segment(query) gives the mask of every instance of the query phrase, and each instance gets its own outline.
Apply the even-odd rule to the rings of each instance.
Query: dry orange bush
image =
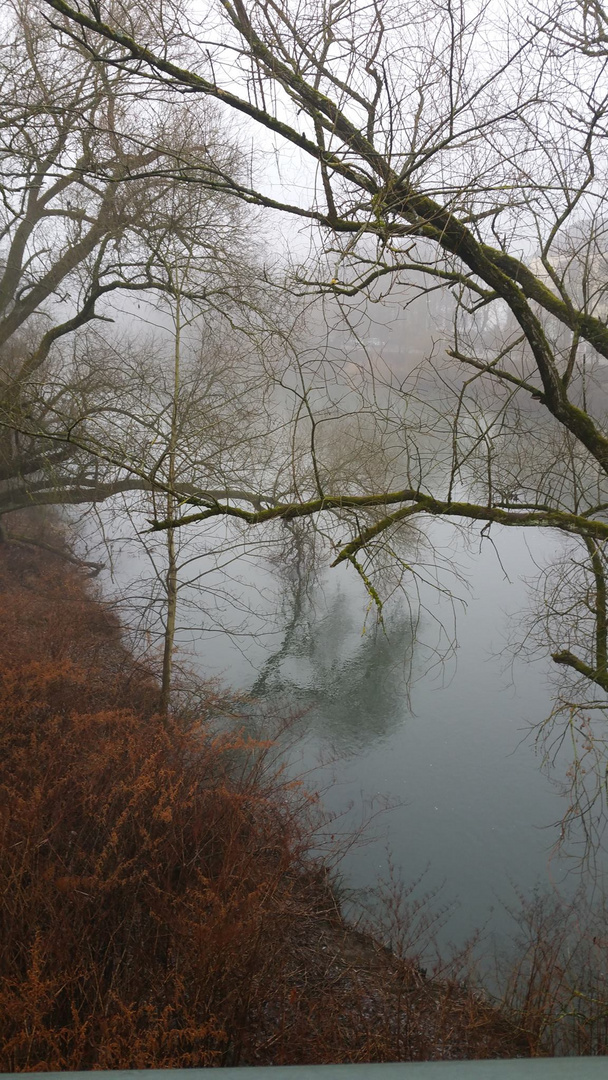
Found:
[[[46,555],[2,545],[0,571],[4,632],[0,645],[0,761],[0,875],[3,898],[0,935],[0,1069],[21,1070],[207,1065],[234,1059],[248,1024],[252,998],[263,1001],[281,964],[281,923],[297,916],[292,887],[302,859],[301,807],[296,809],[287,784],[265,767],[265,749],[241,736],[214,735],[204,723],[163,723],[153,710],[157,688],[127,655],[116,621],[86,591],[79,573]]]
[[[0,1071],[156,1068],[243,1064],[402,1060],[441,1057],[509,1056],[522,1051],[516,1031],[474,992],[449,979],[425,980],[411,958],[397,956],[345,924],[324,867],[310,856],[311,837],[318,822],[315,798],[281,772],[272,744],[252,741],[233,722],[212,727],[220,707],[212,689],[196,714],[162,720],[155,711],[159,686],[126,649],[118,622],[73,566],[50,552],[11,542],[0,544],[0,599],[3,615],[0,660],[0,1062]]]

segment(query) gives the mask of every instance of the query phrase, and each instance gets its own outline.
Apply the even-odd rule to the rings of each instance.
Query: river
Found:
[[[438,888],[437,906],[449,906],[449,918],[438,930],[438,942],[462,944],[480,927],[487,943],[506,938],[514,926],[508,908],[517,907],[518,893],[530,897],[535,889],[571,895],[581,881],[571,851],[554,854],[565,804],[559,789],[559,766],[551,777],[543,771],[531,732],[552,710],[552,660],[513,653],[507,648],[529,604],[527,578],[561,546],[553,535],[496,528],[489,540],[467,547],[450,524],[433,523],[432,540],[457,567],[463,580],[454,588],[467,605],[429,589],[423,591],[423,608],[415,635],[406,596],[394,600],[386,612],[384,632],[376,627],[365,588],[349,566],[320,570],[314,582],[303,582],[260,557],[231,562],[232,577],[221,596],[224,571],[207,575],[204,592],[184,591],[180,638],[183,655],[203,676],[217,676],[234,689],[253,693],[261,703],[298,712],[299,741],[292,755],[292,768],[306,772],[324,789],[325,806],[340,817],[335,829],[352,829],[386,801],[391,805],[371,821],[366,842],[349,849],[339,866],[346,885],[364,896],[387,874],[390,861],[395,878],[406,884],[422,877],[415,896]],[[113,583],[106,577],[103,588],[114,592],[141,572],[141,556],[132,553],[117,558]],[[441,625],[446,628],[444,650],[456,619],[456,647],[443,661],[431,651]],[[239,631],[232,634],[217,629],[218,620]],[[593,881],[602,888],[602,858]]]

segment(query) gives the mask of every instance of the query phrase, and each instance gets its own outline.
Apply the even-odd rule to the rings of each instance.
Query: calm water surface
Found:
[[[529,895],[537,888],[571,894],[580,880],[567,858],[551,854],[565,807],[556,784],[543,773],[529,732],[551,712],[551,660],[512,656],[506,648],[529,601],[525,578],[534,575],[534,560],[545,562],[560,543],[549,536],[497,529],[493,535],[502,562],[489,542],[467,553],[451,528],[437,523],[434,537],[450,559],[450,549],[470,587],[457,589],[467,606],[456,605],[457,649],[444,663],[434,664],[429,644],[436,643],[438,622],[451,627],[454,613],[448,599],[428,591],[416,641],[406,601],[393,602],[386,615],[386,633],[375,632],[364,588],[349,568],[329,569],[307,587],[281,575],[281,567],[249,564],[232,587],[239,604],[249,603],[258,615],[239,619],[241,634],[236,637],[208,630],[201,634],[200,600],[192,595],[180,641],[202,675],[220,675],[228,685],[254,693],[259,699],[303,712],[298,724],[303,736],[295,753],[295,768],[317,768],[313,779],[322,785],[334,779],[324,797],[328,809],[343,815],[340,828],[353,827],[384,799],[397,804],[374,820],[369,831],[377,840],[350,850],[341,865],[346,884],[365,891],[387,872],[388,851],[398,877],[406,882],[425,874],[422,890],[442,886],[441,899],[455,908],[439,938],[462,943],[478,926],[500,936],[512,927],[506,907],[516,904],[517,891]],[[328,755],[334,757],[331,766],[317,766]],[[123,572],[134,572],[132,560]]]

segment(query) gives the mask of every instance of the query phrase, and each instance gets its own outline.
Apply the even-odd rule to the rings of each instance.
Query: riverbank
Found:
[[[251,741],[242,727],[237,703],[211,685],[197,692],[195,706],[165,720],[157,714],[158,686],[152,671],[139,665],[126,647],[119,622],[88,579],[93,568],[73,558],[61,529],[39,517],[14,519],[21,539],[0,544],[0,588],[4,625],[0,648],[2,728],[0,795],[3,909],[0,959],[0,1066],[3,1071],[67,1070],[506,1057],[529,1055],[532,1046],[518,1023],[491,1005],[478,990],[452,979],[426,977],[416,956],[397,957],[371,935],[349,925],[343,915],[329,874],[309,852],[320,812],[314,794],[284,777],[271,740]]]

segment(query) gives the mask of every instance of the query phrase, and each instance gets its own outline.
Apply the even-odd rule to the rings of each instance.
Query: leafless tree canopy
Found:
[[[417,571],[397,554],[398,531],[430,515],[481,525],[555,530],[572,538],[576,571],[555,576],[544,592],[554,659],[569,681],[592,686],[601,705],[608,690],[607,522],[608,205],[608,13],[601,3],[573,0],[550,4],[445,0],[222,0],[204,5],[175,0],[153,5],[112,0],[25,0],[11,9],[3,52],[3,230],[0,330],[5,385],[2,508],[28,500],[87,501],[131,485],[155,492],[154,527],[161,532],[223,519],[238,529],[310,519],[335,547],[334,562],[351,561],[381,609],[378,564],[393,559],[407,575]],[[162,307],[216,315],[238,335],[198,381],[202,393],[189,397],[189,422],[179,426],[175,392],[122,343],[104,365],[90,348],[93,321],[107,315],[108,296],[145,293]],[[293,252],[288,276],[247,246],[253,207],[270,235],[284,227]],[[364,322],[394,305],[407,310],[396,354]],[[308,307],[314,327],[325,319],[326,337],[288,334],[289,317]],[[212,369],[230,406],[214,413],[206,383]],[[116,379],[130,407],[107,425]],[[424,311],[432,316],[423,354],[417,352],[416,329]]]
[[[157,459],[148,453],[152,441],[162,435],[163,399],[149,342],[140,344],[146,325],[140,303],[157,304],[175,292],[172,276],[188,262],[188,282],[181,285],[182,300],[203,306],[210,317],[228,321],[254,301],[251,250],[239,205],[205,186],[182,183],[183,170],[191,178],[223,167],[240,170],[239,155],[225,132],[218,133],[217,116],[201,101],[168,112],[158,100],[151,100],[121,72],[93,62],[80,45],[57,33],[33,5],[14,3],[3,13],[0,77],[2,167],[0,217],[0,423],[0,511],[4,513],[35,503],[83,503],[101,500],[118,491],[163,487]]]

